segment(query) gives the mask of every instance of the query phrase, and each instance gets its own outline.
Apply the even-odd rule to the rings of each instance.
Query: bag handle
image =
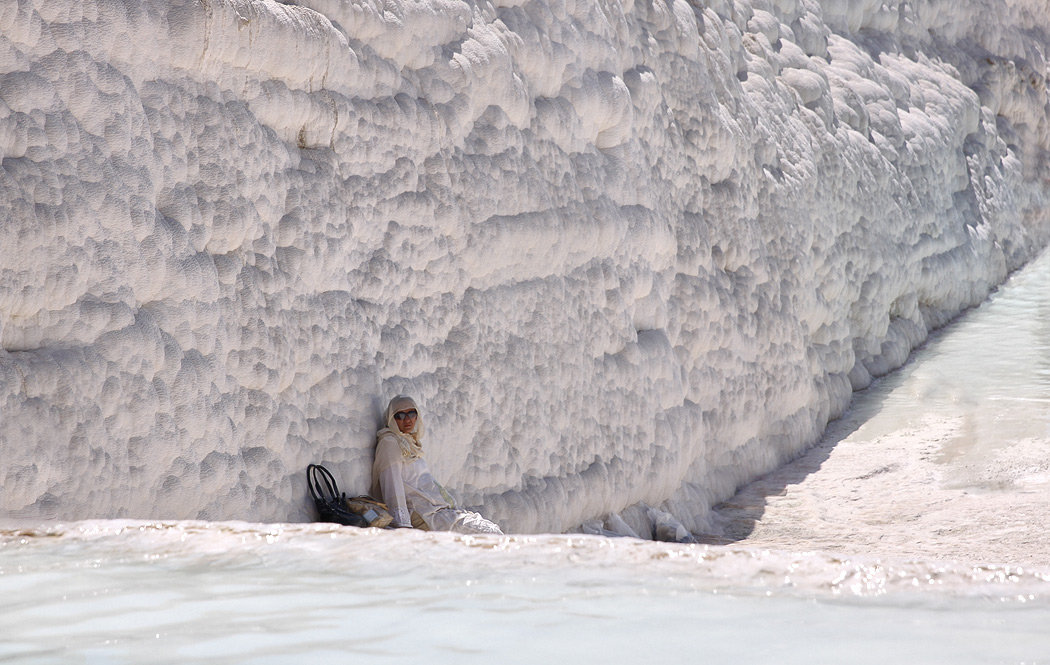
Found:
[[[322,465],[311,464],[307,466],[308,483],[312,496],[315,501],[330,502],[344,497],[339,491],[335,480],[331,472]]]

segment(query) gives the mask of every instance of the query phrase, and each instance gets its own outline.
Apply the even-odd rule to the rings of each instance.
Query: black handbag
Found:
[[[333,476],[325,467],[319,465],[311,464],[307,467],[307,475],[308,485],[319,515],[319,521],[358,527],[369,527],[369,521],[363,516],[352,511],[347,508],[347,496],[339,491]]]

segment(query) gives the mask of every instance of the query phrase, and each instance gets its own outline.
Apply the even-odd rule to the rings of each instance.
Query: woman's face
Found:
[[[395,414],[394,418],[400,432],[405,433],[410,433],[415,426],[418,415],[417,411],[414,408],[406,411],[400,411]]]

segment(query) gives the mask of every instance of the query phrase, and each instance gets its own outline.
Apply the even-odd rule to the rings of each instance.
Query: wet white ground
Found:
[[[1018,273],[991,300],[932,337],[905,367],[859,394],[851,411],[830,427],[823,441],[801,458],[747,486],[717,510],[726,540],[762,547],[915,558],[1037,565],[1050,561],[1050,256],[1046,254]]]
[[[0,661],[39,665],[76,663],[254,665],[344,662],[395,663],[491,663],[584,662],[621,663],[694,661],[712,663],[986,665],[990,663],[1039,663],[1050,650],[1050,574],[1032,569],[882,561],[867,557],[679,544],[581,535],[474,537],[410,530],[382,531],[314,524],[95,521],[61,525],[0,529]]]

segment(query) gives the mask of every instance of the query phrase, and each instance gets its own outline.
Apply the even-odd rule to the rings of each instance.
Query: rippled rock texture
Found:
[[[812,444],[860,386],[899,365],[930,330],[980,300],[1050,238],[1047,67],[1050,24],[1043,1],[654,0],[302,0],[17,0],[0,5],[0,514],[30,518],[137,517],[272,520],[310,519],[303,472],[308,462],[326,462],[351,494],[366,491],[379,412],[393,393],[410,392],[424,405],[431,468],[453,491],[514,531],[558,531],[620,510],[634,529],[645,531],[645,505],[660,506],[693,530],[705,528],[709,505]]]

